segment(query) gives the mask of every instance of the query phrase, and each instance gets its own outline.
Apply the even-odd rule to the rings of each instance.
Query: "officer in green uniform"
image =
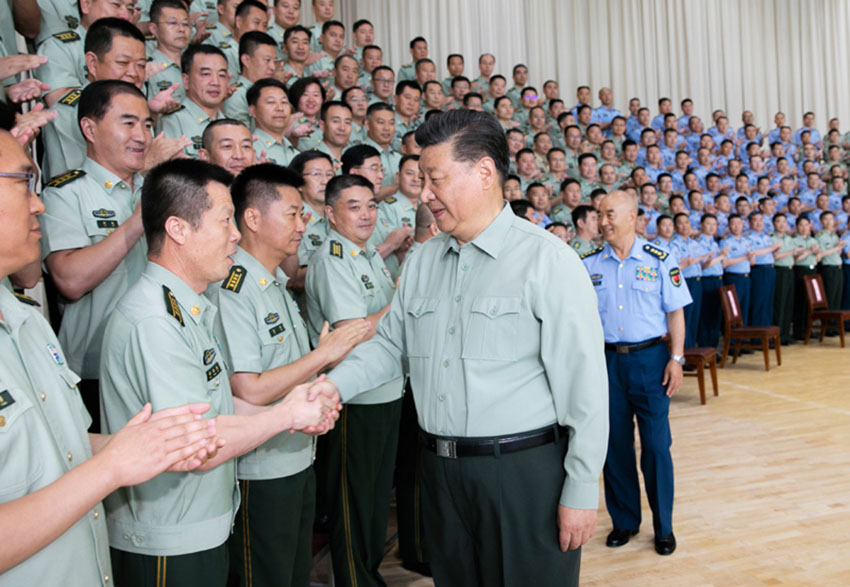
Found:
[[[396,85],[394,102],[395,106],[395,127],[392,148],[397,152],[401,152],[403,138],[408,132],[415,131],[422,122],[419,112],[419,103],[422,92],[417,83],[412,81],[403,81]]]
[[[207,26],[207,30],[211,35],[203,42],[224,51],[228,50],[233,46],[238,46],[238,41],[234,38],[236,10],[241,0],[217,0],[216,11],[218,18],[214,26]]]
[[[367,136],[365,143],[377,149],[380,154],[384,174],[381,186],[389,196],[397,190],[395,179],[401,158],[401,154],[392,148],[395,132],[395,115],[391,106],[381,103],[369,105],[366,122]]]
[[[156,40],[156,47],[149,54],[151,62],[162,68],[159,72],[149,77],[146,81],[147,95],[152,96],[176,84],[180,84],[172,95],[177,101],[182,102],[185,98],[185,90],[182,85],[182,75],[180,65],[181,55],[188,45],[192,34],[189,16],[184,4],[179,0],[159,0],[152,5],[150,14],[151,22],[151,30]]]
[[[285,31],[289,28],[297,25],[300,18],[300,0],[279,0],[273,5],[274,24],[269,27],[267,31],[270,36],[272,36],[278,45],[278,59],[284,62],[287,58],[284,40]]]
[[[236,11],[232,38],[218,46],[222,49],[227,61],[229,70],[235,79],[243,67],[240,58],[240,45],[242,37],[247,33],[252,31],[265,33],[268,23],[268,13],[266,4],[257,0],[244,0],[238,4]]]
[[[214,331],[216,309],[202,293],[211,283],[227,277],[240,234],[232,222],[234,209],[227,186],[232,176],[215,165],[191,159],[174,159],[155,168],[147,175],[143,214],[150,254],[144,274],[120,301],[107,326],[101,376],[104,385],[103,424],[106,430],[116,430],[146,401],[156,409],[199,399],[207,400],[223,445],[214,458],[203,465],[201,473],[160,476],[131,489],[119,489],[105,500],[116,584],[147,586],[155,576],[158,584],[225,586],[228,572],[227,541],[239,503],[235,458],[255,448],[285,430],[320,430],[337,415],[332,399],[309,400],[304,386],[292,390],[282,402],[263,408],[232,397],[229,381],[230,366]]]
[[[794,306],[794,255],[802,251],[795,246],[793,237],[787,234],[787,221],[784,213],[777,213],[773,217],[774,232],[770,235],[774,243],[780,244],[780,249],[774,253],[776,276],[776,283],[774,305],[774,324],[780,328],[780,339],[782,345],[792,344],[791,329],[792,314]]]
[[[325,213],[325,193],[328,182],[334,177],[334,173],[330,158],[327,154],[317,151],[309,151],[298,155],[290,164],[290,168],[299,173],[306,181],[300,189],[303,201],[305,218],[308,214],[305,235],[298,248],[297,257],[301,266],[306,267],[310,259],[326,239],[330,229]]]
[[[184,152],[187,156],[196,158],[202,145],[202,134],[208,123],[219,118],[219,109],[226,96],[228,84],[227,62],[221,50],[211,46],[202,44],[190,46],[183,54],[181,61],[186,99],[180,107],[162,116],[158,121],[158,134],[162,133],[169,138],[187,136],[193,143],[185,148]]]
[[[231,189],[237,223],[242,235],[229,276],[219,284],[212,284],[205,294],[217,305],[216,332],[232,371],[230,381],[234,396],[255,404],[268,405],[280,401],[295,385],[302,384],[349,352],[369,331],[363,319],[322,335],[316,351],[311,351],[306,326],[286,286],[288,279],[279,266],[286,257],[295,253],[305,228],[302,218],[303,208],[298,190],[304,179],[289,169],[268,163],[252,166],[237,177]],[[315,477],[313,469],[314,442],[312,436],[283,432],[238,460],[237,473],[243,498],[230,541],[230,573],[239,577],[239,585],[295,586],[306,585],[310,582],[315,495]]]
[[[83,378],[82,392],[87,407],[94,417],[99,413],[98,380],[102,338],[107,319],[121,296],[141,274],[145,263],[146,245],[143,238],[139,202],[143,180],[140,174],[151,142],[150,128],[152,123],[144,97],[136,87],[122,81],[97,81],[86,87],[80,99],[81,125],[87,140],[87,157],[80,169],[72,170],[49,181],[42,195],[47,211],[41,218],[44,239],[42,252],[46,267],[66,303],[58,337],[67,350],[69,366]],[[110,105],[105,113],[100,112],[103,104]],[[134,121],[131,129],[126,126],[127,120]]]
[[[399,374],[388,382],[376,386],[343,408],[340,427],[328,437],[327,493],[329,504],[331,551],[335,580],[345,586],[384,584],[377,570],[383,557],[400,420],[403,377]],[[358,175],[343,175],[330,180],[326,192],[326,207],[331,226],[328,239],[310,260],[306,278],[306,288],[308,326],[313,343],[317,344],[323,321],[337,328],[353,319],[365,319],[374,327],[388,309],[395,290],[391,277],[377,251],[367,244],[375,225],[377,210],[372,183]]]
[[[239,45],[239,59],[241,67],[241,73],[231,85],[233,92],[229,98],[222,104],[222,112],[229,118],[238,120],[247,126],[251,127],[251,117],[247,100],[247,90],[258,80],[273,77],[275,71],[276,45],[273,39],[265,33],[257,31],[249,31],[242,35]]]
[[[164,471],[188,471],[202,464],[199,453],[216,433],[209,421],[196,420],[209,406],[203,403],[151,416],[150,406],[144,406],[127,427],[112,436],[85,433],[92,420],[83,405],[77,386],[80,379],[71,369],[62,348],[34,300],[0,287],[0,446],[3,474],[0,483],[0,523],[5,529],[18,528],[13,540],[7,540],[0,555],[0,583],[7,585],[67,585],[73,587],[109,586],[114,584],[109,557],[106,518],[101,500],[120,486],[142,482]],[[31,160],[9,133],[0,130],[0,206],[3,229],[0,233],[0,276],[4,279],[39,259],[38,215],[45,209],[34,191],[36,174]],[[151,459],[161,451],[164,457]]]
[[[80,16],[78,4],[64,0],[39,0],[38,3],[40,10],[40,22],[38,34],[35,39],[35,45],[38,46],[54,34],[69,30],[76,29],[80,21]]]
[[[596,246],[593,241],[598,237],[598,215],[596,209],[588,205],[578,205],[571,213],[572,224],[575,228],[576,232],[576,236],[569,242],[570,247],[577,252],[580,258],[587,253],[594,250]]]
[[[264,157],[267,162],[283,165],[288,165],[299,153],[284,134],[289,124],[292,108],[287,96],[285,85],[276,79],[262,79],[253,84],[246,94],[246,98],[254,130],[254,148],[258,158]]]
[[[132,83],[141,90],[144,82],[144,37],[135,26],[124,20],[109,18],[99,20],[90,27],[86,42],[87,75],[86,84],[97,80],[116,79]],[[45,149],[43,172],[49,178],[81,167],[86,155],[86,141],[83,137],[78,120],[79,99],[82,93],[82,88],[74,88],[58,100],[51,109],[57,114],[53,121],[44,127],[43,134]]]
[[[807,214],[803,213],[798,218],[796,224],[797,233],[793,238],[794,247],[800,251],[794,255],[794,276],[795,280],[794,291],[793,337],[798,340],[804,340],[808,310],[805,287],[803,281],[803,276],[816,274],[817,255],[821,249],[817,241],[811,234],[811,223]]]
[[[241,122],[230,119],[222,118],[210,123],[205,130],[203,136],[203,147],[199,152],[199,159],[213,163],[227,170],[235,176],[254,164],[256,156],[253,146],[253,139],[250,130]]]
[[[817,233],[815,238],[821,250],[816,257],[819,263],[819,269],[824,285],[825,295],[829,309],[835,310],[840,309],[843,289],[843,282],[841,252],[845,243],[840,242],[835,230],[835,219],[832,211],[825,211],[820,214],[820,219],[823,229]]]
[[[412,59],[411,63],[403,65],[399,70],[397,77],[397,81],[410,80],[415,80],[416,76],[416,71],[415,64],[420,60],[428,57],[428,45],[426,40],[422,36],[418,36],[410,41],[409,48]]]
[[[341,390],[345,402],[409,370],[424,445],[422,453],[425,536],[430,549],[431,567],[437,585],[577,585],[581,545],[589,539],[595,527],[599,477],[607,443],[607,390],[601,326],[590,281],[577,256],[554,236],[516,216],[503,201],[501,186],[508,169],[508,150],[500,125],[489,114],[459,109],[430,119],[417,130],[416,139],[423,149],[419,163],[424,177],[422,197],[444,232],[422,245],[408,260],[390,310],[378,326],[376,337],[356,348],[315,390]]]

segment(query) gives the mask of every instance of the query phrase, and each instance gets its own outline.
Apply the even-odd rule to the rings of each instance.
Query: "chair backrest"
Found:
[[[821,274],[812,274],[803,276],[809,313],[815,310],[824,309],[828,308],[828,303],[825,296],[825,292]]]
[[[743,326],[743,320],[735,286],[731,285],[721,286],[718,291],[721,298],[722,309],[725,321],[727,332],[735,327]]]

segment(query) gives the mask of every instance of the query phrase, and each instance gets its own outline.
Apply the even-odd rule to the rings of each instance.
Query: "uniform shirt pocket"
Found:
[[[465,331],[462,355],[462,359],[479,360],[511,361],[516,359],[517,353],[518,318],[522,303],[521,297],[477,297],[472,302],[468,324]]]
[[[28,394],[18,388],[5,389],[0,386],[2,397],[6,407],[0,409],[0,461],[0,504],[29,494],[29,489],[34,486],[43,473],[45,456],[38,451],[44,449],[38,446],[45,441],[46,437],[43,433],[43,422],[35,413],[32,402]]]
[[[405,332],[408,357],[427,357],[431,355],[431,347],[436,341],[437,317],[436,312],[439,302],[439,298],[413,298],[407,306],[406,311],[406,325]]]

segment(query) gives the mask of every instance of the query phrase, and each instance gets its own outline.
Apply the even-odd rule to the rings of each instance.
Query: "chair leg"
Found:
[[[821,318],[820,323],[819,343],[823,344],[824,337],[827,327],[827,321]]]
[[[720,368],[725,368],[725,363],[729,352],[730,344],[730,337],[725,335],[724,340],[723,351],[722,351]]]
[[[807,324],[806,328],[804,344],[808,345],[811,333],[812,325],[812,318],[810,313],[807,318]]]
[[[775,335],[774,339],[775,345],[775,349],[777,362],[777,366],[781,366],[781,356],[780,345],[781,347],[780,341],[780,337]]]
[[[733,364],[736,364],[738,358],[742,347],[743,340],[738,337],[735,341],[733,352]]]
[[[839,332],[840,340],[840,344],[841,348],[845,348],[845,339],[844,320],[839,318],[838,323]]]
[[[711,378],[714,396],[718,396],[719,394],[717,378],[717,370],[716,357],[712,357],[709,362]]]
[[[704,360],[700,359],[696,366],[697,368],[697,373],[698,385],[700,396],[701,405],[705,405],[706,401],[705,394],[705,379],[704,364]]]
[[[764,358],[765,368],[766,371],[769,371],[769,337],[763,335],[762,340],[762,349]]]

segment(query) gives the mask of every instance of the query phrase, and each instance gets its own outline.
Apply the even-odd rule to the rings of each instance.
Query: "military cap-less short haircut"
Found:
[[[502,101],[506,100],[511,101],[510,97],[509,97],[505,95],[498,97],[494,102],[494,109],[497,109]]]
[[[277,44],[271,36],[266,33],[259,31],[250,31],[243,34],[239,42],[240,70],[241,68],[241,57],[244,55],[253,55],[257,48],[262,45],[271,46],[277,49]]]
[[[366,178],[360,175],[344,174],[345,175],[336,176],[329,181],[326,187],[325,194],[325,206],[334,207],[341,197],[343,192],[347,189],[354,187],[362,187],[368,189],[370,194],[374,194],[374,185]]]
[[[480,111],[462,109],[449,111],[429,119],[416,130],[416,142],[424,149],[444,143],[450,143],[453,160],[472,164],[485,157],[491,158],[498,173],[500,186],[508,175],[509,157],[506,136],[500,124],[492,115]]]
[[[321,158],[326,159],[332,167],[333,163],[331,156],[321,151],[311,150],[300,153],[290,161],[289,168],[296,172],[299,176],[303,175],[307,163],[313,160]]]
[[[470,101],[477,98],[483,102],[483,97],[480,93],[474,92],[470,92],[465,94],[463,98],[462,102],[464,106],[468,106]]]
[[[99,122],[110,108],[114,96],[128,94],[146,100],[141,91],[134,85],[124,81],[116,80],[98,80],[87,85],[82,91],[78,103],[77,121],[78,125],[83,118],[89,118]]]
[[[421,65],[427,64],[429,63],[434,65],[434,61],[428,57],[417,60],[414,67],[415,71],[418,71]]]
[[[294,33],[302,32],[306,34],[308,38],[308,40],[312,38],[312,32],[307,28],[301,25],[297,24],[293,26],[286,29],[284,33],[283,41],[284,45]]]
[[[395,96],[400,96],[405,89],[409,88],[414,90],[421,94],[422,89],[416,81],[412,80],[402,80],[396,85],[395,92]]]
[[[507,81],[505,77],[503,75],[499,74],[494,74],[489,78],[488,83],[493,83],[494,79],[495,80],[501,79],[503,81]]]
[[[341,28],[345,31],[345,27],[343,23],[337,20],[329,20],[324,23],[321,31],[324,35],[331,27],[336,26]]]
[[[149,251],[153,255],[160,253],[165,237],[165,222],[172,216],[186,220],[194,230],[200,229],[203,213],[212,207],[206,189],[208,184],[214,181],[228,187],[233,179],[230,173],[217,165],[194,159],[172,159],[153,168],[146,176],[142,190],[141,205],[142,221]]]
[[[415,154],[408,154],[410,155],[405,155],[401,158],[398,169],[401,170],[403,169],[405,164],[409,161],[414,161],[418,163],[420,156]]]
[[[571,216],[572,222],[574,226],[578,226],[578,220],[585,221],[591,212],[596,212],[596,209],[591,206],[587,205],[579,205],[571,212]]]
[[[365,160],[375,157],[380,158],[380,152],[370,145],[362,144],[348,148],[343,154],[341,160],[343,174],[349,174],[352,169],[360,167],[364,164]]]
[[[158,23],[164,8],[168,8],[185,11],[188,15],[189,10],[186,4],[180,0],[154,0],[150,8],[150,21],[153,23]]]
[[[235,14],[236,17],[242,17],[248,13],[252,7],[261,10],[265,13],[269,12],[268,11],[268,7],[264,4],[256,0],[244,0],[239,3],[236,9]]]
[[[465,81],[467,84],[471,83],[469,79],[465,76],[456,76],[452,78],[451,83],[451,88],[454,88],[456,84],[460,83]]]
[[[263,78],[254,83],[246,92],[246,99],[249,106],[255,105],[259,99],[263,89],[272,87],[281,89],[288,98],[288,91],[285,84],[274,78]]]
[[[271,163],[262,163],[248,167],[234,180],[230,190],[235,210],[234,217],[241,230],[244,220],[244,213],[247,208],[256,208],[261,212],[265,212],[269,204],[280,199],[279,187],[291,187],[295,189],[300,188],[304,183],[302,176],[290,168],[281,166]]]
[[[134,39],[144,44],[145,38],[136,26],[123,19],[111,17],[97,19],[90,27],[87,32],[84,47],[84,51],[94,53],[100,61],[111,50],[113,38],[117,36]]]
[[[347,110],[351,113],[351,107],[346,103],[342,101],[338,100],[332,100],[324,103],[322,105],[320,113],[320,120],[326,123],[326,117],[329,110],[333,107],[341,107]]]
[[[451,59],[456,57],[460,58],[462,63],[464,63],[464,58],[462,54],[454,53],[448,55],[446,63],[449,65],[451,61]]]
[[[189,74],[193,65],[195,56],[200,54],[205,55],[217,55],[226,61],[226,57],[220,48],[205,44],[190,44],[181,56],[181,71],[185,74]]]
[[[357,32],[361,27],[366,25],[373,26],[371,22],[369,20],[365,19],[359,19],[353,23],[352,27],[352,31]]]
[[[213,135],[216,128],[224,126],[238,126],[250,130],[244,123],[238,120],[226,118],[222,118],[210,122],[205,128],[202,135],[202,145],[204,149],[209,150],[212,146]]]
[[[510,206],[513,213],[517,216],[522,218],[526,218],[528,211],[533,209],[529,201],[525,200],[515,200],[510,202]]]
[[[424,37],[421,36],[417,36],[410,41],[409,46],[410,49],[413,49],[418,42],[424,42],[427,46],[427,42]]]
[[[370,105],[367,110],[367,118],[371,118],[374,113],[381,111],[385,111],[394,112],[393,108],[390,105],[383,102],[377,102]]]

